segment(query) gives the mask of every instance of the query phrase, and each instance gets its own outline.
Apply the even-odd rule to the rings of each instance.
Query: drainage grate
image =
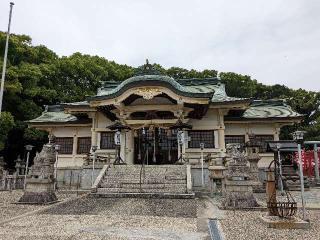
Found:
[[[211,240],[223,240],[223,238],[218,227],[218,223],[216,219],[211,219],[208,224],[209,230],[211,236]]]

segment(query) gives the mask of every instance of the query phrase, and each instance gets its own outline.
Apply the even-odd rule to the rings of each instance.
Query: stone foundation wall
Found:
[[[58,168],[57,176],[58,180],[57,184],[58,188],[62,189],[71,190],[87,190],[91,189],[91,180],[92,166],[86,166],[84,167],[70,167]],[[191,167],[192,189],[197,191],[198,190],[203,190],[201,183],[201,165],[192,165]],[[204,179],[205,185],[204,190],[209,191],[210,189],[210,183],[208,166],[206,164],[204,167]],[[96,179],[100,172],[103,166],[99,166],[95,168],[94,179]]]
[[[58,189],[75,190],[79,189],[86,190],[92,189],[91,188],[92,166],[88,165],[90,166],[80,167],[70,167],[58,168],[57,175],[57,185]],[[102,168],[102,166],[96,166],[95,169],[94,173],[93,178],[96,179],[100,172]]]

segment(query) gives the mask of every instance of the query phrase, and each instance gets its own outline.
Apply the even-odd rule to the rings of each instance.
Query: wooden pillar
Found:
[[[267,176],[266,187],[267,203],[272,204],[270,205],[276,204],[276,186],[275,179],[274,170],[267,170],[266,172]],[[270,209],[272,208],[268,209],[270,217],[276,214],[271,211],[272,209]]]

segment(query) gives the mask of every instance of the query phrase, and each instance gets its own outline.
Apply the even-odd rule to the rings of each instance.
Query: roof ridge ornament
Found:
[[[135,74],[133,75],[137,76],[142,75],[163,75],[160,71],[155,68],[154,65],[150,64],[148,59],[146,59],[146,63],[144,65],[140,66],[137,69],[136,67]]]

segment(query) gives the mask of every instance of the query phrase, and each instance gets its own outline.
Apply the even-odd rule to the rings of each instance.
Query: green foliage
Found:
[[[216,77],[217,75],[217,71],[215,70],[210,70],[206,69],[202,71],[197,71],[193,69],[189,70],[181,68],[176,67],[172,67],[163,72],[165,72],[168,75],[176,79],[193,78],[205,78]]]
[[[252,80],[250,76],[237,74],[232,72],[228,72],[226,73],[220,73],[219,75],[221,79],[222,82],[225,83],[226,87],[226,91],[229,96],[237,97],[250,98],[254,96],[257,90],[257,82],[256,80]]]
[[[39,130],[35,128],[27,128],[24,132],[24,139],[27,141],[37,141],[41,140],[41,141],[47,138],[48,134],[46,131]]]
[[[0,152],[4,148],[6,140],[7,140],[7,136],[10,130],[13,129],[14,125],[14,119],[10,112],[2,112],[0,116]]]

